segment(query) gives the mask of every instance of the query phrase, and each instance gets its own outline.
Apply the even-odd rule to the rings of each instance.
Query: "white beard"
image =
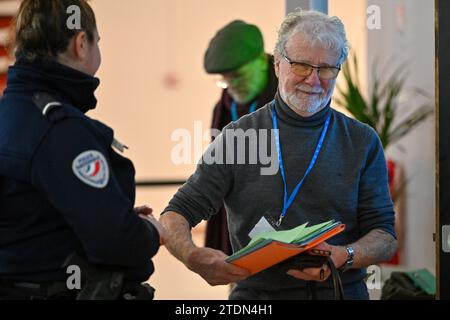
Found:
[[[309,96],[305,94],[302,94],[297,91],[290,94],[286,95],[285,100],[287,104],[302,114],[312,115],[323,109],[327,104],[330,101],[333,90],[329,90],[329,91],[324,97],[322,88],[322,94],[318,94]],[[318,90],[313,90],[310,86],[300,85],[296,88],[304,91],[321,92]]]

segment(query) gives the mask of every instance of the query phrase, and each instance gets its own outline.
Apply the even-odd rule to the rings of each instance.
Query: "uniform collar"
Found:
[[[6,94],[14,92],[47,92],[56,98],[70,104],[85,113],[89,110],[96,108],[97,100],[94,93],[100,83],[99,79],[69,67],[53,61],[41,61],[29,62],[19,58],[16,63],[8,69],[8,73]]]

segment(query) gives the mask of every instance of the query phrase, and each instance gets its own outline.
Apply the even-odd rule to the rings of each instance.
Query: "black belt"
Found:
[[[24,282],[20,281],[4,280],[0,279],[0,299],[27,300],[37,300],[60,299],[74,299],[77,291],[72,291],[68,289],[66,283],[64,282],[36,283]]]

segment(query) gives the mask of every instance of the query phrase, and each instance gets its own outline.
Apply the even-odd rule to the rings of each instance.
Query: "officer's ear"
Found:
[[[71,41],[73,44],[72,52],[77,60],[79,60],[83,61],[87,59],[90,53],[89,52],[89,41],[87,33],[84,31],[80,31],[75,35]]]

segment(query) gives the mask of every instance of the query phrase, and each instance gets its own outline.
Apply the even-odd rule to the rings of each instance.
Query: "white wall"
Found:
[[[361,88],[366,93],[368,75],[367,60],[368,56],[367,47],[366,11],[366,0],[329,0],[328,3],[330,16],[336,16],[340,18],[344,25],[350,47],[349,56],[356,55],[359,63],[359,77]],[[341,73],[338,77],[337,82],[337,86],[341,86],[345,88],[345,80]],[[350,114],[341,106],[334,102],[332,107],[348,115]],[[335,96],[338,95],[336,87]]]
[[[220,28],[234,19],[243,19],[260,27],[266,41],[266,50],[272,53],[278,28],[284,13],[284,1],[234,0],[221,1],[199,0],[132,0],[128,1],[116,0],[93,0],[92,5],[96,13],[102,40],[103,64],[98,75],[103,80],[97,94],[99,102],[98,109],[90,115],[101,119],[113,127],[119,140],[130,147],[126,155],[133,159],[137,169],[137,175],[139,179],[178,178],[187,178],[195,169],[194,164],[177,166],[171,163],[171,150],[177,144],[170,139],[173,131],[179,128],[185,128],[193,131],[195,120],[202,122],[204,131],[210,127],[213,106],[220,96],[220,90],[215,83],[218,77],[205,74],[203,67],[203,56],[209,41]],[[177,83],[171,87],[167,86],[168,79],[174,79]]]
[[[378,5],[381,10],[382,25],[380,30],[368,31],[368,59],[370,67],[377,58],[379,70],[383,70],[382,74],[388,75],[400,65],[406,62],[407,73],[405,94],[400,98],[401,115],[407,115],[414,106],[418,106],[424,101],[414,95],[412,88],[419,88],[427,91],[432,97],[429,102],[434,106],[434,0],[368,0],[368,5]],[[406,205],[404,212],[404,225],[405,235],[403,263],[412,268],[421,268],[426,267],[433,272],[435,267],[435,245],[432,238],[435,227],[435,135],[434,118],[430,118],[422,124],[399,142],[387,150],[387,155],[403,166],[407,180]]]
[[[20,3],[20,1],[18,0],[1,0],[0,3],[0,13],[3,15],[14,15],[17,11],[19,7]]]

